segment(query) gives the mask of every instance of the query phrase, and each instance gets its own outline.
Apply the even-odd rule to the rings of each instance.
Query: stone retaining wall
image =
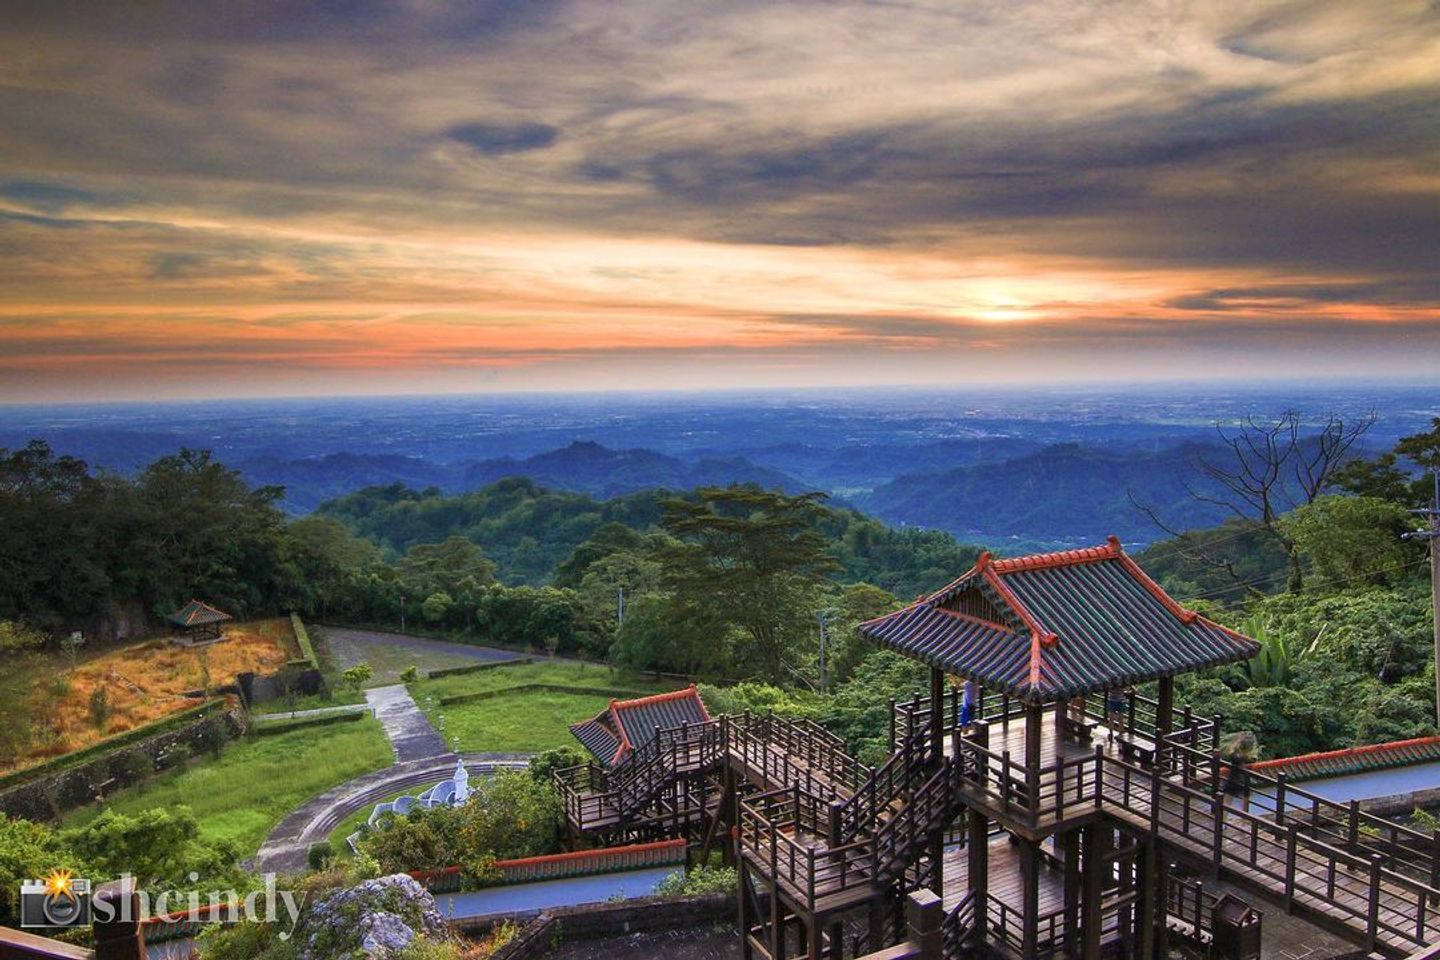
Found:
[[[0,792],[0,813],[37,821],[57,820],[69,810],[92,803],[121,788],[135,784],[161,770],[184,763],[194,756],[207,752],[219,752],[225,742],[243,735],[247,722],[244,710],[239,706],[198,719],[179,727],[117,748],[88,761],[34,779]]]

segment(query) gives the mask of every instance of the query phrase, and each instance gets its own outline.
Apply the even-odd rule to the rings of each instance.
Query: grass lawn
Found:
[[[364,703],[365,697],[364,692],[336,686],[328,693],[277,699],[253,705],[251,712],[255,714],[274,714]]]
[[[273,826],[303,802],[342,782],[393,763],[391,748],[377,720],[367,717],[355,722],[318,726],[270,736],[248,738],[229,747],[218,760],[204,760],[182,771],[164,775],[139,788],[131,788],[113,795],[104,804],[78,811],[66,819],[67,824],[85,823],[107,808],[128,814],[153,807],[188,806],[199,821],[202,835],[209,840],[232,839],[239,843],[245,856],[253,855]]]
[[[670,681],[658,681],[651,677],[605,666],[572,661],[542,661],[500,666],[471,673],[419,680],[408,685],[412,695],[419,701],[424,697],[439,698],[487,690],[498,690],[529,684],[547,684],[604,689],[620,689],[647,692],[660,692],[677,688],[680,684]]]
[[[595,665],[567,662],[543,662],[494,668],[480,672],[418,681],[408,685],[413,697],[435,726],[457,750],[468,752],[534,752],[561,746],[579,746],[568,730],[569,725],[602,711],[611,699],[610,689],[631,690],[646,693],[674,689],[676,684]],[[518,691],[477,702],[441,706],[439,702],[444,697],[489,690],[499,690],[537,683],[592,689],[596,692]]]

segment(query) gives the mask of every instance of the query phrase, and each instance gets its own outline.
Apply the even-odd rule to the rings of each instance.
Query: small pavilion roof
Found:
[[[233,619],[230,615],[197,599],[192,599],[179,610],[169,616],[169,622],[178,626],[186,627],[197,626],[228,621]]]
[[[1248,659],[1258,653],[1258,643],[1179,605],[1130,558],[1113,535],[1103,546],[998,560],[983,552],[974,567],[942,589],[898,611],[860,624],[861,634],[880,645],[943,670],[1031,702],[1045,702],[1116,688],[1224,663]]]
[[[683,723],[704,723],[710,718],[694,684],[683,689],[625,701],[611,700],[606,710],[593,718],[571,726],[571,732],[603,765],[612,766],[622,761],[635,749],[642,747],[655,737],[657,730],[679,726]]]

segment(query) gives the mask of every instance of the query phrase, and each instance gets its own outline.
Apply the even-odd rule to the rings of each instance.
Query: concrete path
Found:
[[[397,684],[365,690],[366,699],[376,717],[380,721],[396,755],[396,761],[400,764],[451,755],[448,746],[416,704],[405,686]]]
[[[477,645],[382,631],[339,627],[323,627],[323,637],[331,653],[344,669],[362,662],[368,663],[374,671],[376,681],[397,682],[400,674],[409,664],[418,666],[422,674],[434,669],[461,667],[474,664],[520,659],[523,655],[517,652]]]
[[[287,816],[273,829],[260,848],[250,867],[257,872],[287,873],[302,870],[307,866],[308,850],[311,844],[324,840],[347,817],[401,791],[414,789],[416,793],[452,775],[456,758],[453,753],[437,757],[402,763],[363,775],[331,789],[307,802]],[[498,769],[525,767],[529,758],[519,754],[466,754],[461,757],[472,776],[485,776]]]
[[[252,725],[264,725],[268,723],[276,723],[287,722],[300,719],[367,713],[372,712],[370,707],[366,704],[348,704],[306,710],[275,713],[257,714],[252,714],[251,719]]]
[[[500,918],[528,918],[553,907],[572,906],[651,896],[660,882],[676,872],[683,872],[683,866],[673,865],[492,887],[481,890],[435,895],[437,908],[447,919],[466,920]]]

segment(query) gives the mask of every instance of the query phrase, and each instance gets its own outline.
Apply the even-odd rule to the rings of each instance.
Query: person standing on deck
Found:
[[[962,698],[960,714],[960,724],[962,729],[968,731],[976,718],[978,699],[978,684],[970,680],[965,680],[962,690]]]
[[[1240,732],[1227,739],[1220,752],[1221,758],[1226,765],[1226,773],[1222,789],[1227,806],[1232,797],[1238,798],[1240,808],[1248,813],[1250,804],[1250,775],[1248,771],[1248,765],[1256,754],[1258,744],[1253,734],[1248,732]]]
[[[1107,732],[1107,743],[1113,743],[1117,732],[1123,732],[1128,714],[1130,690],[1117,688],[1106,692]]]

